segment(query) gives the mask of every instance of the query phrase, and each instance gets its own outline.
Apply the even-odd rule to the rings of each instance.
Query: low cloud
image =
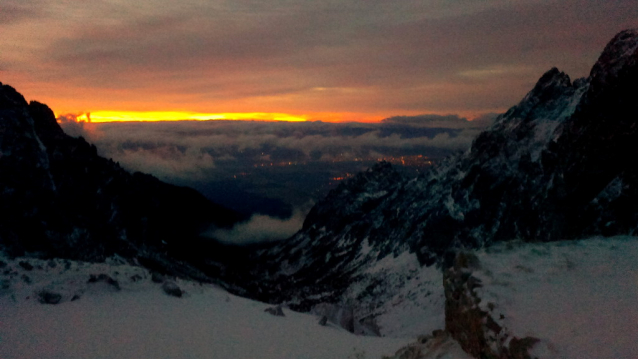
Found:
[[[475,128],[480,129],[484,129],[493,124],[496,119],[500,114],[496,113],[486,113],[481,115],[480,115],[475,118],[471,121]]]
[[[384,119],[381,123],[390,124],[410,125],[422,127],[428,127],[465,128],[470,124],[470,121],[457,115],[446,115],[424,114],[425,115],[409,116],[396,116]]]
[[[481,120],[468,121],[456,115],[442,116],[426,115],[410,117],[397,117],[378,123],[356,123],[224,121],[202,121],[95,123],[78,121],[79,115],[63,115],[58,120],[66,132],[75,136],[83,136],[96,146],[100,155],[112,159],[131,172],[138,171],[151,174],[166,182],[195,188],[214,201],[246,214],[265,214],[280,218],[308,200],[319,200],[333,186],[341,180],[382,160],[405,166],[408,173],[418,173],[432,162],[454,152],[467,150],[481,129],[494,117],[488,114]],[[302,226],[302,217],[296,215],[286,221],[260,216],[230,232],[218,235],[230,241],[258,241],[286,237]]]
[[[78,118],[84,114],[80,113],[76,114],[69,113],[57,117],[57,120],[60,125],[65,133],[73,137],[88,137],[88,134],[84,126],[86,122]]]
[[[163,146],[158,148],[150,149],[139,148],[135,149],[123,149],[116,160],[125,168],[146,173],[150,173],[160,178],[183,177],[198,180],[203,179],[204,173],[208,170],[215,168],[214,160],[208,153],[200,151],[194,148],[187,148],[183,150],[173,146]]]
[[[216,239],[222,242],[230,244],[243,245],[261,242],[268,242],[286,239],[290,237],[302,228],[303,222],[310,206],[305,206],[304,209],[298,209],[294,210],[292,216],[287,219],[282,219],[261,215],[254,215],[247,221],[236,225],[231,229],[218,229],[212,230],[204,234],[204,236]]]
[[[83,136],[96,145],[101,155],[117,161],[128,170],[148,172],[162,179],[198,179],[209,175],[213,169],[220,173],[231,167],[234,172],[238,166],[246,168],[287,163],[310,163],[320,161],[368,161],[395,156],[419,154],[429,156],[465,150],[480,130],[493,120],[493,114],[484,115],[480,120],[470,121],[456,115],[441,116],[437,115],[405,116],[389,118],[379,123],[334,123],[312,122],[300,123],[236,121],[209,121],[205,122],[189,121],[141,123],[93,123],[78,121],[78,115],[58,116],[58,121],[66,132],[73,136]]]
[[[498,114],[488,113],[481,115],[475,119],[471,120],[454,114],[444,115],[428,114],[413,116],[396,116],[384,119],[382,123],[390,125],[408,125],[417,127],[434,128],[465,129],[470,129],[483,128],[490,124]]]

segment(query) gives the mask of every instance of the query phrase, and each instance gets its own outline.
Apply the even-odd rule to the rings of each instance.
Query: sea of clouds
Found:
[[[311,204],[325,194],[324,182],[328,177],[364,169],[378,159],[401,156],[422,155],[437,159],[453,152],[466,150],[476,135],[494,120],[495,114],[487,114],[471,121],[455,115],[393,116],[378,123],[272,122],[248,121],[197,121],[98,123],[78,122],[75,115],[61,115],[58,120],[65,132],[73,136],[81,136],[97,146],[100,155],[112,159],[128,170],[149,173],[167,182],[194,187],[211,199],[252,216],[251,221],[244,223],[230,231],[215,231],[214,236],[228,242],[251,242],[280,239],[289,236],[299,229]]]

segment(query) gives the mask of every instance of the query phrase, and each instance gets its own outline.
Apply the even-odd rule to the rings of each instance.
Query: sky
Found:
[[[353,0],[347,1],[325,0],[187,0],[178,2],[166,0],[127,1],[121,0],[0,0],[0,81],[16,88],[28,98],[48,104],[57,114],[90,112],[96,120],[99,114],[150,111],[157,113],[172,111],[194,119],[199,114],[222,114],[218,118],[348,121],[377,121],[390,116],[428,114],[455,114],[469,119],[491,112],[501,112],[518,102],[544,72],[555,66],[574,78],[586,76],[607,41],[624,28],[638,27],[638,3],[634,0],[600,1],[570,0],[488,0],[480,1],[458,0]]]

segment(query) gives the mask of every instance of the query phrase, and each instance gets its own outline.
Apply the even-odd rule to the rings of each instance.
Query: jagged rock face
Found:
[[[35,102],[28,104],[22,96],[9,86],[0,84],[0,249],[12,255],[31,254],[44,257],[58,257],[94,261],[116,254],[128,258],[165,257],[164,253],[181,254],[200,231],[211,224],[230,225],[238,218],[233,212],[212,203],[194,190],[166,184],[149,175],[138,173],[130,174],[112,161],[98,156],[95,146],[89,144],[84,139],[67,136],[58,125],[52,111],[45,105]]]
[[[591,86],[571,118],[562,127],[562,135],[544,152],[544,160],[550,170],[556,174],[553,178],[558,184],[554,194],[558,210],[564,214],[563,236],[574,237],[582,233],[583,224],[588,224],[585,234],[603,233],[607,235],[627,233],[634,234],[638,226],[638,181],[638,170],[632,160],[638,153],[638,30],[628,30],[620,33],[610,42],[591,72]]]
[[[267,286],[262,287],[262,297],[277,301],[293,299],[303,310],[321,301],[344,301],[349,288],[363,279],[383,291],[393,291],[389,287],[402,285],[400,281],[386,284],[363,274],[382,259],[406,252],[413,253],[422,265],[451,262],[455,248],[481,246],[490,242],[510,239],[551,240],[598,234],[635,233],[638,221],[638,172],[631,158],[638,154],[638,31],[630,30],[619,34],[608,44],[588,78],[571,81],[567,75],[556,69],[549,70],[522,101],[497,119],[494,125],[476,138],[470,150],[445,160],[417,179],[402,178],[387,164],[380,164],[335,189],[311,211],[301,231],[284,243],[259,255],[265,263],[277,262],[278,266],[262,265],[258,270],[266,273],[266,283],[277,290],[264,294]],[[356,300],[367,302],[364,295]]]

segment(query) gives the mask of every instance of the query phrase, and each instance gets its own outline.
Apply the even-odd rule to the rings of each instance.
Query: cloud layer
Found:
[[[302,228],[303,222],[309,210],[304,210],[296,209],[288,219],[281,219],[263,215],[254,215],[247,221],[234,226],[232,229],[214,229],[204,233],[204,236],[216,239],[225,243],[240,245],[250,244],[260,242],[268,242],[286,239],[290,237]]]
[[[466,149],[479,131],[486,126],[495,115],[484,115],[487,120],[469,121],[455,115],[440,116],[428,115],[389,118],[379,123],[333,123],[311,122],[300,123],[235,121],[216,121],[200,122],[192,121],[137,123],[108,123],[98,124],[73,121],[73,115],[59,116],[59,121],[67,133],[77,136],[82,135],[95,144],[103,156],[112,158],[129,170],[151,173],[163,179],[200,179],[209,176],[228,176],[230,171],[234,172],[265,165],[305,164],[315,162],[374,161],[381,158],[419,154],[436,157],[442,154]]]
[[[210,236],[229,243],[241,244],[282,239],[291,235],[301,228],[304,216],[309,210],[308,202],[319,200],[342,179],[364,169],[380,159],[393,160],[400,165],[400,158],[421,155],[435,159],[454,151],[466,150],[477,133],[494,119],[495,115],[487,114],[480,120],[470,121],[455,115],[426,115],[389,118],[379,123],[265,122],[244,121],[103,123],[77,122],[78,115],[70,114],[57,117],[66,133],[75,136],[83,136],[95,145],[102,156],[113,159],[129,170],[150,173],[168,182],[194,187],[213,201],[252,216],[250,220],[231,229],[208,232]],[[425,157],[420,164],[425,165]]]

